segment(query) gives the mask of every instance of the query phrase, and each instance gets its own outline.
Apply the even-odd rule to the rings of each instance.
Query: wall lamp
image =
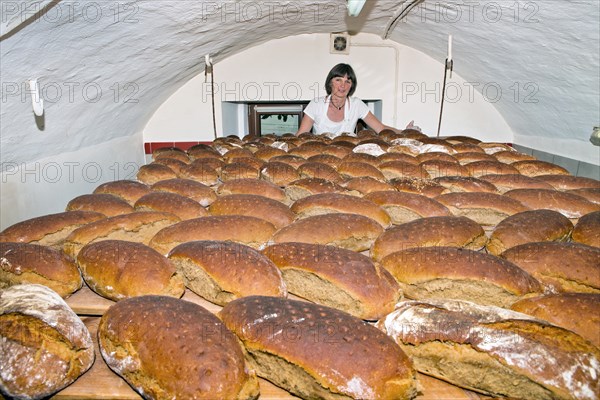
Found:
[[[347,0],[347,4],[348,12],[349,16],[356,17],[359,15],[366,1],[367,0]]]

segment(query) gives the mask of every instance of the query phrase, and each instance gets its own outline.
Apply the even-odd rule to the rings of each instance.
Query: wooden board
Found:
[[[96,359],[92,368],[71,385],[52,397],[57,400],[66,399],[137,400],[142,399],[122,378],[110,370],[100,355],[97,340],[97,329],[100,318],[108,308],[116,303],[100,296],[85,286],[66,300],[69,305],[82,319],[90,331],[94,340]],[[422,393],[416,398],[419,400],[477,400],[489,398],[419,373],[418,378]],[[265,380],[259,377],[261,400],[290,400],[299,398]],[[182,299],[198,304],[215,314],[223,308],[207,301],[191,291],[187,289]],[[290,298],[303,300],[291,294]]]

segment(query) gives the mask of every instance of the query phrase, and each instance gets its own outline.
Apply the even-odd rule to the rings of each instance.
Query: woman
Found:
[[[304,116],[301,122],[297,135],[304,132],[310,132],[313,127],[315,134],[330,133],[337,136],[345,132],[354,132],[358,120],[362,119],[371,129],[378,133],[384,129],[389,129],[399,132],[397,129],[384,125],[372,114],[366,104],[360,99],[351,97],[357,88],[357,79],[351,65],[341,63],[332,68],[326,79],[325,88],[328,96],[318,98],[310,102],[304,110]],[[407,128],[417,129],[411,120]]]

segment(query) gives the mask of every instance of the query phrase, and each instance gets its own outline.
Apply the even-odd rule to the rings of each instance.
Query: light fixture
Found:
[[[367,0],[347,0],[348,2],[347,7],[349,16],[356,17],[359,15],[366,1]]]

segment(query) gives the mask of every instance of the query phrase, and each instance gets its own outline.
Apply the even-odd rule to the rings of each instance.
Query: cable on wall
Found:
[[[386,27],[384,32],[383,39],[388,39],[392,32],[395,28],[399,21],[403,19],[413,8],[425,0],[416,0],[408,1],[408,0],[404,2],[406,5],[407,1],[410,4],[408,4],[399,10]]]

